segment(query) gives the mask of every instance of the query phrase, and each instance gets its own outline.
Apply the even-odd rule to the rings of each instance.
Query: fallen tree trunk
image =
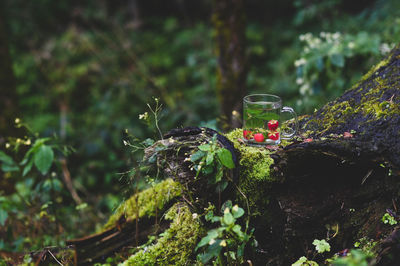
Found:
[[[160,216],[172,205],[176,215],[169,214],[171,223],[163,223],[162,229],[169,227],[149,245],[137,249],[126,265],[138,263],[151,264],[179,264],[185,261],[189,263],[195,260],[195,246],[210,225],[196,214],[204,212],[204,208],[211,204],[218,206],[227,199],[239,202],[241,206],[248,206],[251,227],[255,228],[255,237],[259,244],[254,254],[247,254],[253,264],[289,265],[302,256],[311,254],[313,249],[312,243],[314,239],[328,239],[331,246],[330,256],[344,249],[352,248],[356,241],[363,247],[373,246],[372,251],[376,255],[375,262],[381,265],[396,265],[399,261],[400,250],[399,245],[400,235],[397,229],[382,223],[382,216],[386,213],[396,221],[398,211],[400,155],[400,50],[398,46],[380,63],[364,76],[362,80],[334,101],[329,103],[313,114],[300,119],[300,135],[290,142],[284,142],[277,149],[270,147],[261,148],[247,147],[241,141],[242,132],[239,128],[223,136],[212,130],[203,128],[189,128],[172,130],[163,139],[147,149],[145,159],[153,163],[166,176],[175,181],[164,181],[160,187],[134,196],[137,200],[125,205],[110,220],[104,231],[96,235],[68,242],[75,245],[78,264],[98,261],[128,245],[138,242],[135,224],[141,220],[139,244],[143,244],[146,236],[157,221],[148,218]],[[210,142],[216,133],[219,145],[231,151],[236,168],[225,172],[224,178],[230,181],[225,190],[215,193],[215,185],[202,175],[197,176],[193,163],[188,158],[198,150],[199,145]],[[322,261],[324,257],[317,255],[316,260]],[[142,204],[138,203],[138,198],[143,198]],[[156,204],[148,205],[155,198]]]
[[[343,249],[350,248],[361,239],[365,242],[378,244],[375,252],[380,254],[376,262],[390,264],[389,255],[382,259],[383,254],[397,254],[398,248],[394,243],[384,239],[394,229],[382,223],[382,216],[387,212],[396,218],[399,190],[400,146],[400,50],[398,46],[390,55],[367,73],[362,80],[334,101],[329,103],[310,116],[302,117],[300,121],[301,131],[299,137],[290,143],[284,143],[278,150],[272,150],[246,147],[240,142],[241,130],[232,131],[227,136],[237,149],[233,152],[240,162],[237,168],[240,173],[231,188],[224,192],[223,198],[235,198],[234,189],[235,183],[245,195],[250,203],[252,216],[252,224],[255,228],[256,238],[260,245],[253,261],[275,265],[287,265],[313,249],[311,244],[314,239],[329,238],[332,249],[337,252]],[[186,186],[195,197],[213,202],[210,190],[205,179],[194,179],[195,172],[184,159],[188,153],[212,134],[210,130],[191,128],[171,131],[166,137],[172,138],[166,145],[170,151],[178,151],[182,147],[188,147],[181,152],[167,152],[170,163],[163,169],[167,174]],[[218,138],[222,145],[232,149],[220,134]],[[380,252],[379,243],[386,243]],[[184,146],[195,140],[194,146]]]

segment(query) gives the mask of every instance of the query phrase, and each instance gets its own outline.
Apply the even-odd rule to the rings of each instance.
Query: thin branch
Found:
[[[47,250],[47,251],[59,265],[63,266],[63,264],[54,256],[50,250]]]

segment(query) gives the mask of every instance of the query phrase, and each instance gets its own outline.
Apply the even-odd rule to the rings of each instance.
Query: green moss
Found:
[[[369,122],[388,117],[400,114],[400,106],[389,99],[384,99],[384,93],[388,86],[387,81],[379,77],[377,77],[371,81],[373,85],[372,87],[368,89],[362,88],[355,93],[360,95],[361,100],[358,104],[353,103],[351,97],[349,97],[349,101],[343,101],[343,99],[329,103],[322,108],[320,114],[318,114],[312,119],[305,124],[304,128],[312,129],[314,130],[318,129],[317,135],[321,135],[327,131],[343,124],[348,123],[349,127],[353,126],[357,126],[357,124],[352,122],[351,117],[356,114],[360,114],[364,117],[368,116]]]
[[[276,180],[272,173],[270,168],[274,161],[270,156],[271,152],[267,148],[247,146],[239,141],[243,135],[243,129],[236,129],[226,134],[226,137],[233,142],[234,146],[239,152],[240,157],[239,161],[240,167],[239,188],[247,197],[252,210],[252,214],[256,215],[260,213],[260,207],[268,205],[268,192],[269,184],[276,181]]]
[[[272,181],[272,178],[270,174],[270,166],[274,163],[273,159],[269,156],[271,153],[270,151],[264,148],[248,146],[240,142],[239,139],[241,139],[243,135],[243,129],[236,129],[225,135],[229,140],[233,142],[235,148],[239,151],[240,155],[240,161],[239,161],[242,171],[246,171],[246,179],[260,180],[265,181]],[[240,177],[244,177],[242,173]]]
[[[203,234],[204,233],[200,225],[199,219],[193,214],[191,212],[187,206],[181,203],[177,203],[166,213],[165,218],[172,221],[169,228],[164,232],[160,236],[156,243],[152,245],[144,247],[137,252],[122,264],[123,266],[134,265],[188,265],[189,262],[198,241]]]
[[[375,66],[370,69],[361,79],[361,80],[354,85],[355,86],[352,86],[350,90],[360,87],[361,84],[368,79],[374,74],[382,67],[387,65],[391,60],[392,58],[392,54],[385,59],[381,61]]]
[[[164,181],[157,184],[153,187],[147,189],[136,194],[124,202],[118,207],[116,211],[109,219],[103,229],[107,229],[115,225],[115,224],[123,215],[126,218],[130,218],[135,219],[138,211],[139,217],[148,216],[148,217],[155,216],[156,210],[162,210],[165,205],[173,199],[181,195],[182,193],[182,187],[180,183],[176,182],[171,179],[168,179]]]

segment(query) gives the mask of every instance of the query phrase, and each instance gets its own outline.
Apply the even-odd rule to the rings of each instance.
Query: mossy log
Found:
[[[284,143],[276,149],[246,147],[240,142],[241,130],[236,130],[226,135],[234,144],[239,173],[234,182],[247,197],[251,207],[252,217],[251,223],[256,229],[256,238],[260,245],[253,262],[263,263],[267,262],[272,265],[288,265],[314,248],[311,244],[314,239],[330,238],[333,253],[348,248],[361,239],[377,243],[374,251],[377,255],[377,262],[390,264],[388,255],[383,260],[381,254],[396,254],[395,245],[389,248],[389,244],[381,245],[379,243],[398,243],[385,239],[394,228],[382,223],[381,218],[387,211],[395,215],[398,207],[400,152],[400,50],[398,46],[387,57],[364,76],[360,82],[347,91],[340,97],[309,116],[300,118],[300,135],[292,141]],[[212,188],[208,188],[205,180],[194,178],[195,174],[186,160],[188,150],[168,154],[170,164],[164,168],[165,173],[184,185],[193,193],[195,198],[203,199],[207,202],[212,200]],[[210,134],[210,130],[191,128],[174,131],[166,135],[169,139],[163,141],[163,145],[167,144],[170,150],[177,151],[184,141],[192,142],[197,139],[200,144]],[[240,195],[231,188],[224,192],[222,197],[240,199]],[[221,144],[230,148],[222,136],[218,135]]]
[[[161,140],[146,150],[145,159],[154,163],[168,179],[155,187],[139,193],[122,205],[101,233],[82,239],[68,242],[75,245],[78,264],[98,261],[128,245],[144,244],[146,234],[153,235],[158,213],[159,217],[164,213],[172,222],[163,222],[161,230],[165,230],[162,235],[155,236],[155,240],[135,249],[131,258],[126,261],[124,265],[132,265],[136,263],[169,265],[195,262],[194,246],[208,227],[199,215],[210,202],[216,206],[228,198],[243,206],[248,205],[250,212],[250,227],[255,228],[255,237],[259,244],[255,252],[247,257],[255,265],[289,265],[302,256],[311,254],[314,248],[312,244],[314,239],[329,239],[332,251],[324,257],[318,255],[315,259],[320,261],[346,248],[352,248],[355,242],[371,247],[376,257],[375,262],[381,265],[397,265],[400,261],[400,234],[398,228],[382,223],[382,217],[386,212],[398,219],[400,157],[400,48],[396,47],[391,54],[363,77],[361,81],[339,97],[311,115],[300,118],[300,131],[297,137],[289,142],[284,141],[277,147],[248,147],[241,142],[242,130],[237,129],[223,136],[212,129],[194,127],[172,130]],[[197,176],[192,164],[187,158],[203,143],[209,142],[216,133],[218,144],[231,151],[236,168],[225,173],[230,182],[227,188],[221,193],[215,193],[215,189],[203,176]],[[140,242],[136,234],[138,220],[141,234]],[[155,199],[155,204],[148,204]]]

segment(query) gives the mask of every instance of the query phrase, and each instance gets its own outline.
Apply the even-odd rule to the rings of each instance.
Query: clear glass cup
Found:
[[[276,145],[280,143],[282,139],[291,139],[296,133],[298,129],[298,122],[296,112],[290,107],[282,106],[282,101],[280,97],[268,94],[254,94],[243,97],[243,140],[249,145],[259,146],[270,145]],[[288,127],[282,128],[281,126],[283,121],[281,117],[283,113],[289,113],[294,121],[293,127]]]

